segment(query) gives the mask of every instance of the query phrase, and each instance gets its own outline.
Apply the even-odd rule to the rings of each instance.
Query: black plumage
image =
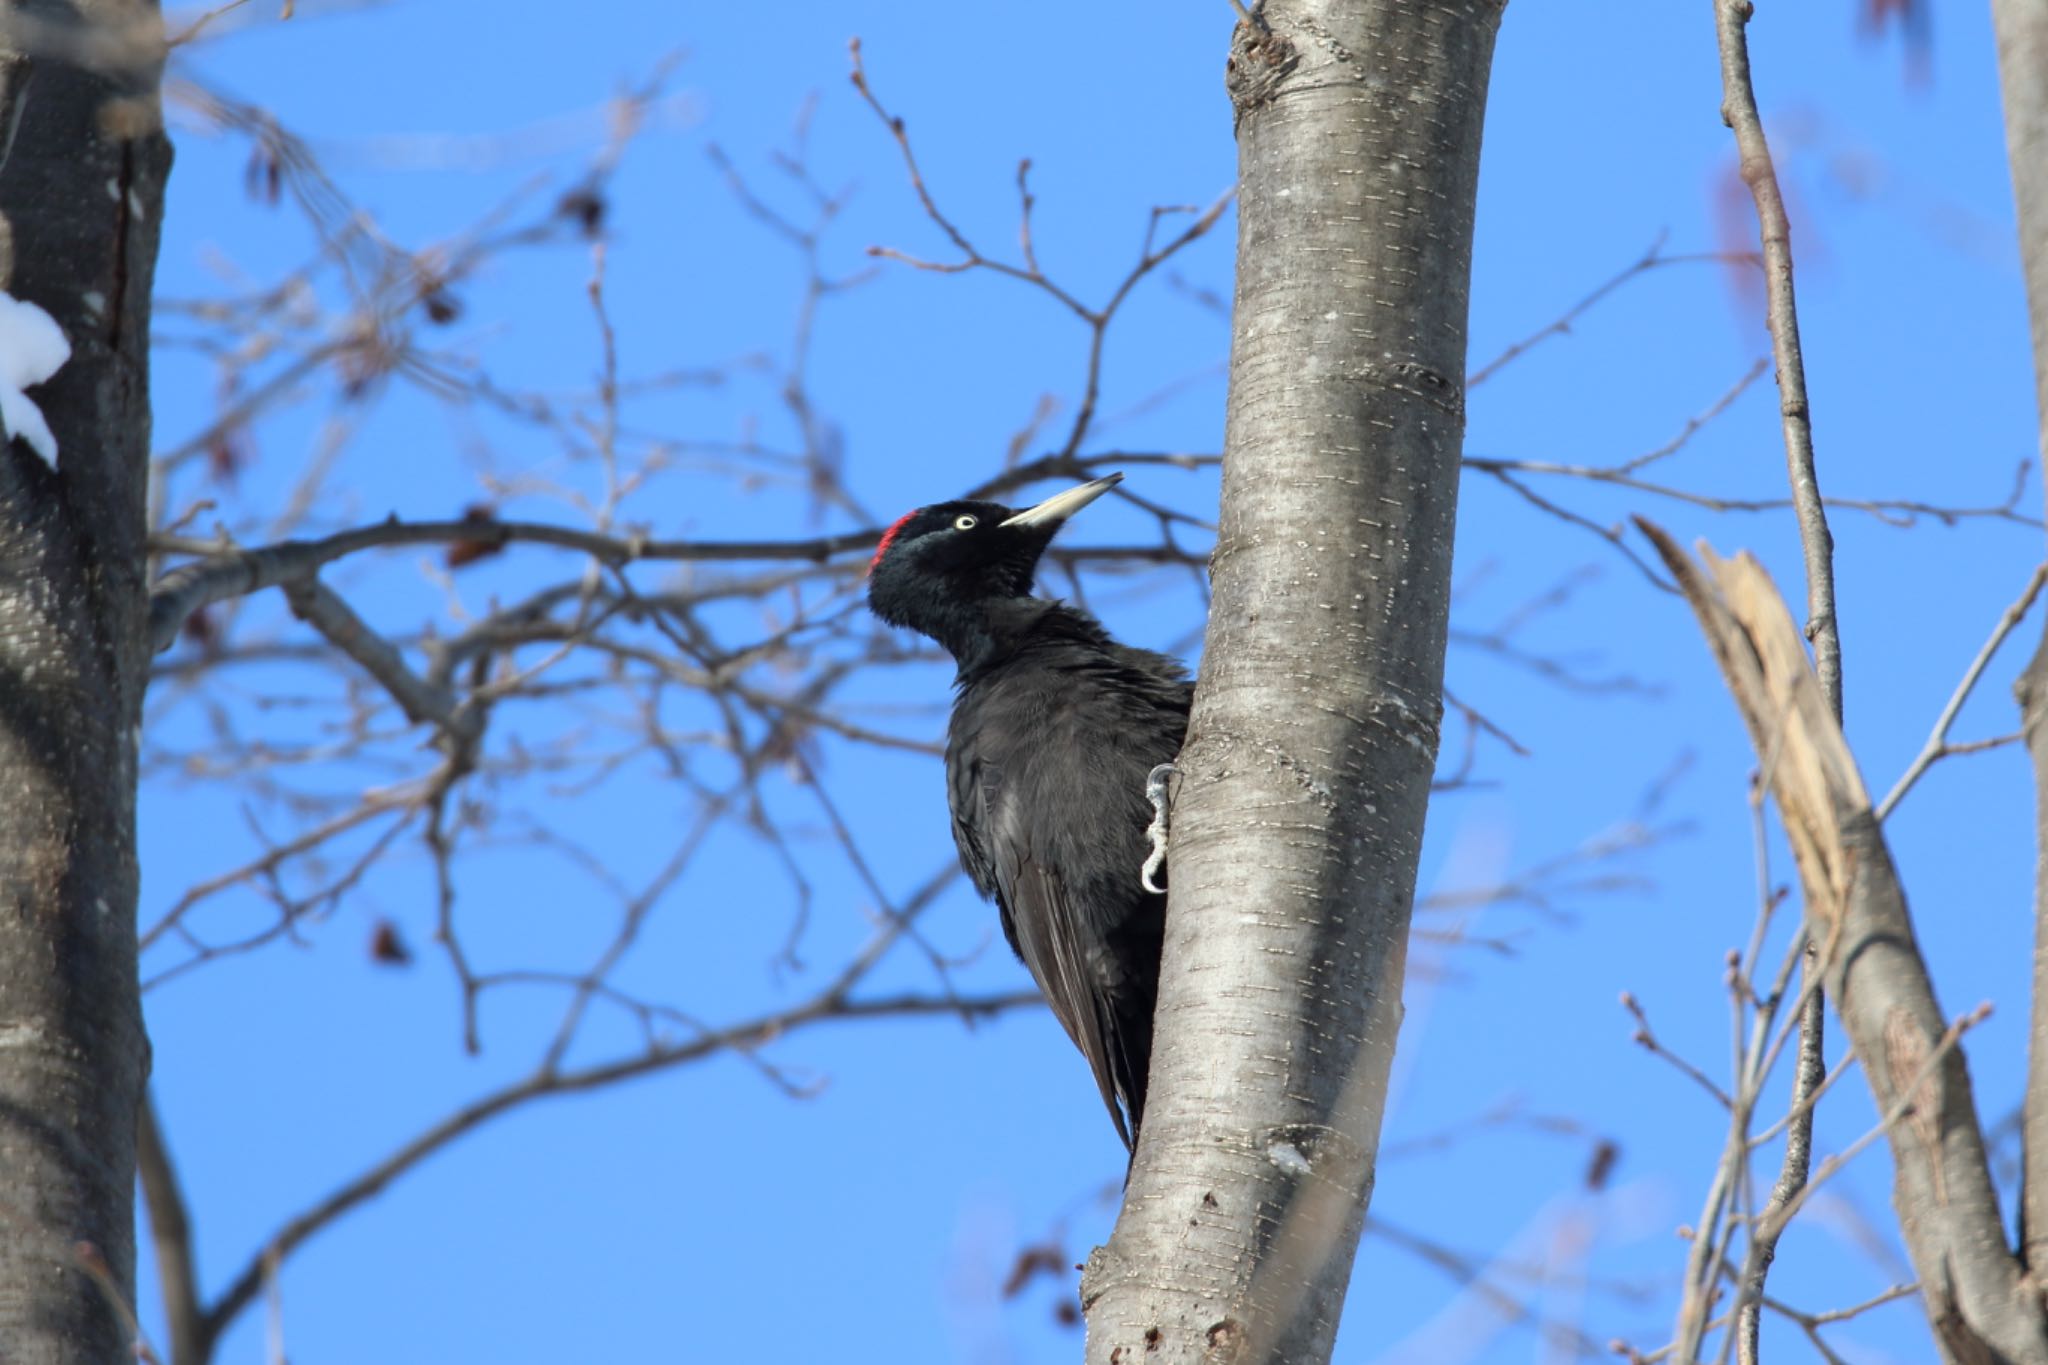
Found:
[[[914,510],[888,529],[869,569],[869,605],[883,620],[917,630],[945,647],[959,665],[945,761],[953,832],[964,867],[983,895],[995,898],[1006,937],[1089,1064],[1120,1135],[1133,1145],[1144,1107],[1166,898],[1143,887],[1142,873],[1150,848],[1147,778],[1157,765],[1172,762],[1183,741],[1193,689],[1181,665],[1167,656],[1121,645],[1086,611],[1031,595],[1036,564],[1062,523],[1121,479],[1112,474],[1020,511],[986,501],[952,501]]]

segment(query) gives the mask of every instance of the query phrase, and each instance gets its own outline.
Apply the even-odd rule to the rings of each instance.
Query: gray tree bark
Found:
[[[2039,424],[2038,453],[2048,462],[2048,8],[2034,0],[1996,0],[1992,3],[2006,131],[2030,321]],[[2023,1109],[2023,1181],[2021,1201],[2021,1258],[2034,1274],[2048,1270],[2048,629],[2015,688],[2035,777],[2037,810],[2037,864],[2028,1083]]]
[[[1083,1278],[1089,1360],[1099,1365],[1328,1360],[1371,1187],[1382,1105],[1401,1011],[1402,972],[1424,816],[1437,746],[1463,411],[1470,258],[1481,127],[1499,0],[1270,0],[1238,23],[1228,73],[1240,149],[1239,249],[1222,507],[1205,652],[1173,816],[1170,906],[1146,1120],[1118,1226]]]
[[[169,155],[155,94],[164,45],[155,10],[130,0],[23,0],[0,14],[0,288],[49,312],[71,343],[71,360],[35,394],[61,448],[55,469],[18,439],[0,444],[0,1357],[13,1365],[99,1364],[132,1356],[134,1124],[147,1059],[136,980],[135,732],[146,673],[145,492],[150,433],[147,360],[151,284]]]

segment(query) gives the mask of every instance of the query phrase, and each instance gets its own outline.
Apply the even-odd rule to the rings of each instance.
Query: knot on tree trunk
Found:
[[[1250,112],[1270,102],[1299,61],[1298,50],[1286,36],[1270,29],[1262,20],[1247,22],[1240,20],[1233,35],[1230,54],[1226,61],[1226,86],[1233,104],[1235,127]]]

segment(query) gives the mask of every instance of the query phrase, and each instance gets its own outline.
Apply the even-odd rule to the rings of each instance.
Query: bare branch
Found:
[[[2048,462],[2048,155],[2048,85],[2041,77],[2048,68],[2048,10],[2027,0],[1994,0],[1990,6],[1998,61],[2001,104],[2028,309],[2036,405],[2036,447],[2039,458]],[[2048,630],[2014,687],[2034,775],[2036,804],[2033,972],[2025,1096],[2022,1108],[2023,1171],[2020,1194],[2021,1259],[2037,1278],[2048,1268]]]
[[[605,535],[562,526],[481,518],[434,522],[404,522],[396,518],[314,541],[287,541],[252,550],[157,537],[157,548],[206,556],[162,575],[151,593],[151,636],[156,652],[168,648],[187,616],[211,603],[300,579],[345,556],[369,549],[435,543],[461,543],[497,548],[514,542],[543,544],[584,553],[610,567],[645,560],[701,561],[800,560],[821,563],[836,555],[873,546],[880,536],[880,528],[791,541],[682,541]]]
[[[989,1016],[1042,1003],[1036,992],[1022,992],[960,1000],[910,995],[851,1000],[835,986],[796,1009],[764,1016],[709,1033],[687,1043],[650,1048],[641,1055],[571,1071],[543,1070],[484,1096],[443,1118],[282,1226],[250,1260],[205,1314],[209,1335],[218,1336],[261,1292],[268,1263],[285,1257],[352,1208],[372,1198],[430,1156],[489,1121],[534,1100],[582,1092],[679,1066],[727,1050],[748,1051],[820,1022],[944,1014]]]
[[[1558,317],[1535,332],[1511,344],[1496,357],[1476,368],[1468,378],[1468,386],[1476,388],[1509,364],[1547,340],[1570,334],[1574,323],[1601,302],[1627,284],[1657,269],[1682,264],[1742,264],[1762,267],[1761,259],[1750,253],[1694,253],[1667,255],[1662,251],[1667,234],[1660,232],[1641,257],[1601,284]]]
[[[413,673],[393,646],[369,628],[345,601],[314,577],[286,581],[285,592],[295,614],[307,622],[342,653],[355,660],[397,700],[411,722],[436,726],[473,747],[480,732],[481,719],[475,709],[458,709],[450,693]]]
[[[1759,1308],[1770,1269],[1775,1259],[1779,1232],[1788,1221],[1791,1213],[1813,1187],[1807,1182],[1811,1168],[1813,1111],[1828,1077],[1823,1050],[1822,1025],[1824,1001],[1821,990],[1810,990],[1797,1013],[1799,1044],[1794,1069],[1792,1103],[1785,1120],[1786,1147],[1778,1177],[1767,1201],[1765,1219],[1752,1226],[1748,1249],[1742,1269],[1735,1330],[1736,1352],[1740,1365],[1759,1365]],[[1807,981],[1818,983],[1818,951],[1809,942],[1803,950]]]
[[[214,1338],[207,1325],[199,1296],[198,1271],[187,1205],[160,1125],[153,1094],[146,1096],[138,1116],[137,1149],[138,1179],[145,1199],[163,1301],[171,1365],[204,1365],[211,1355]]]
[[[1747,554],[1725,562],[1706,551],[1704,569],[1657,528],[1639,520],[1695,610],[1769,778],[1802,878],[1807,936],[1820,947],[1820,970],[1882,1112],[1913,1115],[1913,1122],[1888,1122],[1900,1224],[1921,1279],[1928,1315],[1947,1360],[2048,1360],[2048,1322],[2008,1244],[1963,1058],[1939,1010],[1896,872],[1866,791],[1792,620],[1764,570]],[[1804,1197],[1797,1195],[1763,1215],[1774,1233]]]
[[[2035,568],[2019,597],[2004,610],[1987,640],[1975,656],[1939,716],[1923,747],[1876,808],[1877,819],[1884,820],[1930,766],[1944,757],[1964,751],[1966,746],[1950,745],[1947,732],[1975,688],[1985,668],[2030,609],[2048,578],[2048,561]]]
[[[1967,1031],[1991,1016],[1993,1009],[1986,1001],[1967,1014],[1956,1018],[1915,1061],[1912,1072],[1897,1069],[1892,1079],[1898,1094],[1880,1120],[1840,1152],[1823,1159],[1810,1182],[1803,1182],[1790,1197],[1769,1207],[1760,1221],[1756,1236],[1774,1241],[1777,1233],[1797,1214],[1814,1191],[1878,1139],[1887,1136],[1909,1117],[1930,1132],[1938,1130],[1939,1118],[1927,1112],[1929,1106],[1928,1083]]]
[[[1753,198],[1761,230],[1769,325],[1778,382],[1784,442],[1805,560],[1808,595],[1807,639],[1813,644],[1816,670],[1822,691],[1839,720],[1842,704],[1841,660],[1832,557],[1833,544],[1817,480],[1794,285],[1790,226],[1752,85],[1746,27],[1753,8],[1748,0],[1714,0],[1723,89],[1722,117],[1734,133],[1740,156],[1740,173]]]
[[[888,111],[874,92],[864,67],[860,40],[850,42],[852,84],[895,139],[913,188],[927,216],[963,256],[958,262],[933,262],[888,247],[869,247],[870,255],[896,260],[915,268],[949,274],[984,269],[1033,286],[1057,301],[1090,328],[1089,347],[1080,401],[1060,456],[1066,460],[1077,456],[1092,428],[1100,394],[1103,353],[1108,327],[1133,289],[1154,269],[1209,233],[1236,196],[1236,188],[1226,190],[1206,207],[1166,206],[1152,208],[1138,258],[1101,307],[1091,308],[1039,268],[1029,217],[1035,202],[1027,187],[1028,161],[1021,164],[1017,176],[1022,208],[1020,244],[1026,263],[1022,268],[984,255],[957,224],[940,210],[919,168],[904,120]],[[1182,213],[1192,215],[1189,225],[1163,245],[1153,244],[1162,217]]]
[[[1796,507],[1790,498],[1740,498],[1705,494],[1672,485],[1645,480],[1623,472],[1621,466],[1608,467],[1550,461],[1467,455],[1464,467],[1491,474],[1520,473],[1574,478],[1626,488],[1715,512],[1759,513]],[[1996,520],[2036,530],[2043,526],[2041,519],[2016,510],[2023,493],[2027,466],[2022,466],[2020,479],[2012,494],[2002,503],[1963,507],[1949,506],[1911,499],[1863,499],[1828,496],[1822,500],[1826,507],[1865,513],[1895,528],[1911,528],[1925,518],[1950,526],[1969,520]]]
[[[1721,1107],[1732,1109],[1733,1103],[1727,1093],[1717,1085],[1696,1065],[1664,1046],[1656,1037],[1650,1026],[1645,1011],[1632,993],[1623,992],[1619,1000],[1637,1024],[1633,1040],[1648,1051],[1668,1062],[1709,1094]]]

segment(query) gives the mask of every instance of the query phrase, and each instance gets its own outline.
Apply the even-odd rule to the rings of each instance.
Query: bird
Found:
[[[1194,686],[1180,661],[1120,643],[1086,610],[1032,592],[1040,558],[1066,521],[1122,481],[1113,473],[1065,490],[1022,510],[983,500],[952,500],[914,509],[886,528],[868,568],[868,603],[882,621],[919,632],[943,647],[958,665],[944,760],[951,829],[963,868],[983,897],[994,899],[1006,940],[1038,984],[1051,1010],[1087,1061],[1118,1134],[1133,1153],[1144,1110],[1166,909],[1164,889],[1152,877],[1163,850],[1163,776],[1182,747]]]

